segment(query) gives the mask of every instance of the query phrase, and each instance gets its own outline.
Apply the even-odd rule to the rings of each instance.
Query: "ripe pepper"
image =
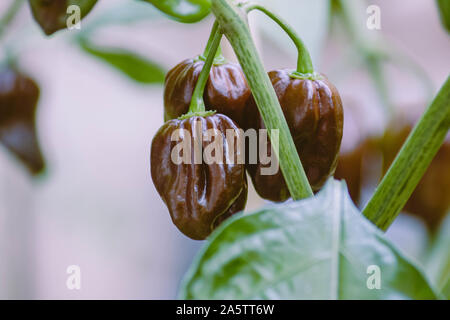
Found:
[[[313,78],[306,78],[296,77],[294,73],[289,70],[276,70],[268,74],[277,95],[307,176],[313,190],[317,191],[334,172],[343,132],[343,112],[341,99],[336,89],[324,76],[316,74]],[[249,164],[248,169],[257,193],[264,199],[279,202],[286,200],[291,197],[280,169],[275,175],[262,175],[261,170],[265,167],[270,167],[271,164],[264,165],[259,161],[255,164]],[[252,128],[259,129],[265,129],[264,123],[258,111]],[[247,110],[256,110],[255,102],[252,97],[248,102]],[[270,140],[267,153],[271,153]]]
[[[35,19],[47,35],[50,35],[59,30],[67,28],[67,20],[70,15],[67,10],[70,5],[77,5],[80,9],[81,18],[87,15],[98,1],[96,0],[29,0],[32,12]]]
[[[422,218],[430,229],[433,230],[438,227],[443,218],[450,210],[450,134],[449,134],[438,152],[428,168],[405,206],[404,211]],[[410,113],[413,115],[397,115],[389,124],[381,141],[381,149],[383,156],[383,172],[386,173],[406,139],[412,130],[418,119],[417,115]]]
[[[45,165],[39,145],[36,132],[35,119],[37,104],[39,97],[39,87],[32,79],[21,73],[11,68],[7,68],[0,71],[0,142],[26,165],[32,174],[36,174],[42,171]]]
[[[238,64],[230,63],[214,64],[211,69],[208,81],[205,88],[204,97],[205,105],[207,110],[214,110],[221,114],[226,115],[236,122],[241,128],[246,128],[245,120],[247,116],[245,112],[246,103],[251,94],[244,74],[241,68]],[[175,119],[188,112],[193,92],[204,64],[202,58],[186,59],[168,72],[165,82],[164,99],[165,120]]]
[[[156,189],[168,208],[174,224],[187,236],[196,240],[203,240],[224,220],[245,207],[247,196],[247,185],[244,161],[238,161],[241,156],[241,150],[238,146],[238,141],[243,138],[243,134],[234,122],[225,115],[215,114],[204,116],[193,116],[188,118],[171,120],[165,123],[159,130],[152,141],[151,154],[151,174]],[[205,151],[213,142],[223,146],[223,157],[216,155],[220,161],[207,161],[202,150],[197,159],[195,149],[196,143],[200,144]],[[235,132],[234,140],[227,140],[225,136],[228,130]],[[226,150],[232,151],[233,164],[226,160]],[[218,136],[208,137],[207,129],[217,130]],[[180,144],[189,147],[190,156],[187,149],[179,150],[175,147]],[[233,141],[233,145],[228,144]],[[176,155],[174,161],[174,151]]]

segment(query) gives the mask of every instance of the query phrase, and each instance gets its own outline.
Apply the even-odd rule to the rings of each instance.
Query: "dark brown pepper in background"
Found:
[[[151,174],[156,189],[168,208],[173,222],[186,236],[196,240],[203,240],[225,219],[235,213],[244,209],[247,197],[247,184],[244,164],[239,164],[238,159],[241,153],[237,141],[243,138],[242,133],[234,122],[225,115],[216,114],[211,116],[203,117],[196,116],[181,120],[176,119],[166,122],[159,130],[152,141],[151,154]],[[210,129],[215,129],[223,135],[223,163],[214,162],[209,165],[201,155],[202,164],[194,164],[194,136],[206,138],[206,131]],[[176,164],[172,158],[172,150],[177,145],[189,138],[185,136],[179,141],[172,141],[172,136],[176,130],[187,130],[191,136],[187,143],[191,145],[191,163]],[[233,152],[234,164],[230,164],[225,161],[226,151],[231,148],[225,136],[227,130],[235,130],[236,134],[234,141]],[[202,139],[203,150],[214,141],[208,141]]]
[[[237,123],[241,128],[246,128],[246,118],[247,116],[245,108],[246,102],[251,94],[244,74],[239,64],[229,63],[219,65],[213,65],[205,90],[204,99],[207,110],[214,110],[229,117]],[[176,66],[168,72],[165,82],[164,99],[165,121],[178,118],[188,112],[193,92],[204,63],[201,59],[187,59]]]
[[[29,0],[30,6],[35,19],[47,35],[50,35],[59,30],[67,28],[67,20],[68,18],[67,9],[70,4],[74,4],[79,5],[81,12],[81,16],[83,17],[88,14],[96,3],[94,0],[74,1],[62,0]]]
[[[16,156],[29,170],[32,174],[36,174],[42,171],[45,166],[42,154],[38,142],[35,123],[36,110],[39,97],[39,88],[35,82],[30,78],[12,69],[8,68],[0,71],[0,142]]]
[[[281,105],[282,109],[307,176],[314,191],[319,190],[330,176],[334,173],[343,132],[343,111],[341,99],[337,90],[325,77],[317,80],[310,80],[291,78],[291,70],[270,71],[269,75]],[[257,192],[263,199],[279,202],[287,200],[290,195],[281,171],[274,175],[262,175],[260,170],[271,165],[264,165],[259,162],[255,164],[248,164],[248,170]],[[255,121],[251,126],[257,130],[265,128],[263,121],[256,108],[256,104],[253,97],[248,101],[247,109],[256,114]],[[271,146],[266,149],[271,155]]]

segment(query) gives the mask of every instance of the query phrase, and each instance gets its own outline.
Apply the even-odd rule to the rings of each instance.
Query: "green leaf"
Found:
[[[450,213],[442,224],[439,231],[435,237],[427,259],[426,268],[427,272],[435,286],[447,299],[450,299]]]
[[[94,45],[85,40],[80,40],[79,43],[81,47],[84,51],[101,60],[113,67],[117,69],[130,78],[140,83],[147,84],[163,83],[164,81],[166,71],[159,65],[147,59],[127,50],[118,48],[106,48]]]
[[[192,23],[197,22],[201,20],[209,14],[211,5],[211,0],[143,0],[150,3],[158,9],[172,18],[178,21],[186,23]]]
[[[385,238],[382,232],[364,218],[353,204],[343,183],[330,180],[324,189],[314,197],[291,203],[271,206],[248,215],[242,215],[232,218],[214,233],[199,254],[184,280],[181,288],[180,297],[184,299],[433,299],[437,297],[421,271]],[[368,289],[368,282],[373,283],[373,266],[379,266],[381,283],[381,289]]]
[[[446,0],[437,0],[437,3],[441,19],[443,25],[449,33],[450,31],[450,1]]]

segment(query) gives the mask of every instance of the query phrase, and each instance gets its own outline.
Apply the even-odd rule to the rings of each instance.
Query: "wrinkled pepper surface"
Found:
[[[180,120],[176,119],[166,122],[159,130],[152,141],[151,154],[151,173],[154,184],[159,194],[167,206],[173,222],[183,234],[195,240],[204,240],[223,220],[244,209],[247,198],[247,184],[244,161],[239,161],[241,150],[238,143],[243,135],[236,123],[224,115],[215,114],[206,117],[195,116]],[[223,154],[213,152],[215,159],[206,159],[204,155],[208,146],[222,146]],[[231,140],[227,140],[225,136],[228,129],[236,133]],[[214,137],[207,133],[209,129],[214,129],[218,133]],[[177,145],[186,147],[178,150]]]

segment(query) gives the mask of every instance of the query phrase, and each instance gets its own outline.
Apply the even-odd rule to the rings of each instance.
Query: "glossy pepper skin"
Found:
[[[50,35],[59,30],[67,28],[67,21],[70,16],[67,12],[68,7],[71,5],[77,5],[80,9],[81,18],[87,15],[98,1],[96,0],[29,0],[32,13],[35,19],[47,35]]]
[[[238,64],[228,63],[217,65],[213,65],[205,90],[204,99],[207,110],[216,111],[227,116],[233,120],[242,128],[246,128],[245,120],[247,116],[245,108],[247,100],[251,95],[245,76],[241,68]],[[175,119],[187,113],[188,112],[193,92],[204,63],[200,58],[185,60],[168,72],[165,81],[164,100],[165,120]]]
[[[404,211],[410,213],[423,219],[431,230],[435,230],[450,209],[450,134],[449,134],[428,168],[405,206]],[[383,172],[386,173],[390,166],[418,119],[412,116],[397,116],[394,120],[389,123],[381,142],[381,149],[383,156]]]
[[[336,168],[337,159],[343,132],[343,111],[341,99],[336,89],[323,75],[314,80],[293,78],[290,70],[278,70],[268,73],[277,95],[308,179],[314,191],[319,190]],[[260,170],[266,166],[259,162],[255,164],[249,164],[248,169],[257,193],[263,198],[271,201],[280,202],[287,200],[290,195],[281,171],[274,175],[262,175]],[[258,112],[255,123],[251,126],[256,129],[265,129],[263,121]],[[256,103],[252,97],[248,103],[248,110],[256,110]],[[270,154],[272,149],[268,146],[267,150]]]
[[[180,231],[190,238],[197,240],[203,240],[224,220],[233,214],[244,209],[247,198],[247,185],[244,161],[238,161],[241,151],[237,146],[237,139],[242,139],[243,134],[232,120],[221,113],[204,117],[196,116],[181,120],[176,119],[166,122],[159,130],[152,141],[151,154],[151,174],[156,189],[168,208],[173,221]],[[225,150],[234,150],[233,164],[223,158],[218,161],[205,161],[204,153],[200,153],[199,161],[195,161],[194,141],[194,137],[202,137],[201,144],[205,153],[208,145],[213,142],[223,145],[223,157],[225,157]],[[182,162],[174,161],[172,155],[174,148],[181,143],[186,143],[191,147],[191,155]],[[220,131],[219,137],[223,137],[222,141],[217,138],[208,139],[206,132],[211,128]],[[233,147],[229,145],[229,140],[225,139],[226,131],[232,129],[236,134]],[[178,137],[176,130],[184,134],[180,140],[172,137]],[[180,156],[185,156],[184,151],[175,148]],[[195,141],[200,142],[198,138]]]
[[[45,165],[39,145],[36,132],[35,121],[36,110],[40,91],[38,85],[30,78],[12,68],[7,68],[0,71],[0,142],[16,156],[29,170],[32,174],[36,174],[42,171]]]

